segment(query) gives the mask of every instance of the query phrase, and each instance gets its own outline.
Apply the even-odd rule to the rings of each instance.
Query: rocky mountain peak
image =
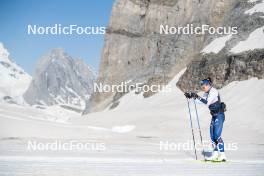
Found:
[[[51,50],[50,55],[51,59],[66,59],[70,58],[70,57],[63,48],[56,48]]]
[[[80,59],[74,59],[67,53],[63,49],[57,48],[59,49],[54,49],[50,52],[41,57],[38,63],[31,83],[29,88],[24,95],[27,102],[32,105],[36,104],[47,105],[51,105],[58,104],[66,106],[72,106],[80,108],[80,109],[84,108],[86,102],[93,90],[93,84],[95,77],[95,75],[88,65],[84,61]]]

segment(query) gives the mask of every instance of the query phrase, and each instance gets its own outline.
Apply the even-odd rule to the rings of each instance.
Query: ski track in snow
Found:
[[[105,131],[119,133],[126,133],[130,131],[134,130],[135,127],[132,125],[118,126],[114,126],[110,129],[106,128],[93,126],[87,125],[76,125],[72,124],[66,120],[66,121],[61,120],[60,117],[51,115],[49,114],[44,115],[40,114],[34,115],[26,114],[19,112],[14,111],[12,112],[8,112],[0,108],[0,118],[5,118],[15,120],[30,122],[37,122],[44,123],[54,126],[62,127],[67,128],[76,128],[76,130],[81,129],[88,129],[101,131]],[[40,111],[39,113],[44,113]]]
[[[218,176],[223,175],[242,176],[261,175],[264,173],[263,160],[261,163],[255,162],[234,161],[223,163],[205,163],[198,161],[177,159],[168,161],[164,160],[153,160],[140,159],[128,160],[124,158],[117,159],[115,158],[56,158],[43,158],[39,159],[29,158],[20,158],[11,157],[7,158],[0,158],[0,175],[47,175],[52,176],[63,175],[67,176],[74,175],[86,176],[91,175],[118,175],[122,176],[124,175],[128,176],[133,175],[148,175],[155,176],[183,175],[187,176],[192,175],[199,175]],[[20,170],[20,174],[16,173]]]

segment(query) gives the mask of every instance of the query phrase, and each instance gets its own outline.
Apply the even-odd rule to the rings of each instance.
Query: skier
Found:
[[[204,91],[204,95],[201,97],[197,94],[193,92],[186,92],[184,95],[188,98],[194,98],[196,102],[197,99],[198,101],[203,103],[209,107],[210,113],[212,116],[210,127],[210,135],[214,150],[211,156],[206,158],[206,160],[211,161],[220,161],[218,162],[226,161],[226,157],[224,151],[224,143],[222,137],[221,139],[221,135],[225,118],[225,114],[224,113],[225,109],[225,105],[221,100],[218,91],[213,87],[212,86],[212,82],[211,78],[206,78],[208,79],[203,79],[200,83],[202,91]]]

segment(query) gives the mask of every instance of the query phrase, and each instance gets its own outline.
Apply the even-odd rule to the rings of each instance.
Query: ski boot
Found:
[[[219,154],[217,160],[219,162],[223,162],[227,161],[227,159],[225,153],[226,152],[219,152]]]

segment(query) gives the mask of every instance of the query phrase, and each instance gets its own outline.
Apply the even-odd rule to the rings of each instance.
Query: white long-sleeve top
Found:
[[[208,93],[204,93],[202,97],[198,97],[197,99],[201,102],[207,105],[208,106],[209,106],[214,103],[217,102],[219,97],[218,98],[219,94],[218,90],[213,87],[211,87]]]

